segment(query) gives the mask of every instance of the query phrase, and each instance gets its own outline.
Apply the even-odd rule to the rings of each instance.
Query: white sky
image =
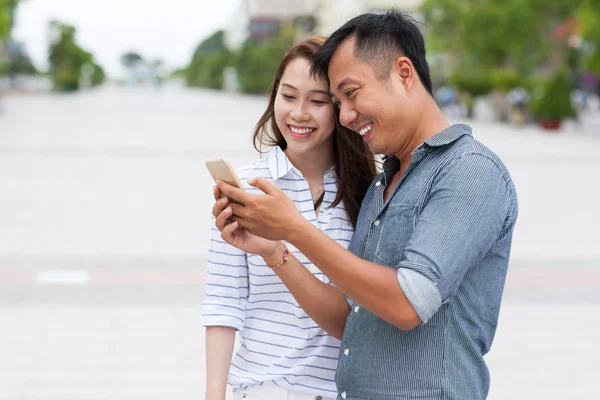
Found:
[[[216,30],[225,28],[240,4],[241,0],[170,0],[166,1],[146,0],[24,0],[17,10],[16,25],[12,35],[16,40],[24,43],[36,66],[46,69],[47,65],[47,48],[46,33],[49,20],[55,19],[74,25],[77,29],[76,39],[79,45],[94,54],[98,63],[103,66],[110,76],[119,76],[123,72],[118,58],[125,52],[131,50],[139,52],[143,57],[163,59],[168,67],[182,67],[188,63],[194,49],[200,41]]]

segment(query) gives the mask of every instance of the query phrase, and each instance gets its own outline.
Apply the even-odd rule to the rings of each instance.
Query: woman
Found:
[[[282,399],[324,399],[337,397],[334,379],[340,342],[320,329],[301,308],[278,276],[275,266],[267,264],[257,253],[260,246],[269,245],[268,241],[256,238],[237,248],[223,241],[213,222],[207,277],[206,295],[203,307],[203,325],[207,327],[207,400],[224,400],[228,376],[236,398],[273,400]],[[312,37],[291,48],[285,55],[276,73],[271,90],[267,109],[258,122],[254,134],[254,144],[258,151],[264,145],[273,147],[266,157],[236,171],[247,191],[261,192],[247,184],[247,178],[262,176],[270,179],[293,199],[300,212],[316,226],[346,247],[350,241],[362,199],[376,172],[374,158],[360,136],[339,124],[337,112],[330,98],[328,81],[313,78],[310,73],[310,59],[326,38]],[[328,284],[329,280],[292,246],[288,246],[291,253],[318,279]],[[240,331],[241,348],[231,362],[236,329]]]

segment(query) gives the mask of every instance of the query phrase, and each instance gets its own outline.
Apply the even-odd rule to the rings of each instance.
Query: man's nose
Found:
[[[352,124],[357,118],[358,113],[352,108],[347,105],[342,104],[340,108],[339,119],[341,124],[346,127],[352,129]]]

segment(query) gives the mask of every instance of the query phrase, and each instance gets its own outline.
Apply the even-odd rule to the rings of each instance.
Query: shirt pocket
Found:
[[[395,268],[403,258],[404,250],[408,243],[413,233],[416,220],[416,206],[409,204],[390,204],[380,220],[381,231],[375,253],[377,259],[387,266]]]

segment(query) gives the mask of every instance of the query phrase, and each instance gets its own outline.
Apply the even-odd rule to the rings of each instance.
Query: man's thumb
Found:
[[[257,177],[259,178],[252,178],[248,179],[248,184],[261,190],[262,191],[266,194],[272,194],[276,188],[273,184],[266,179],[261,177]]]

